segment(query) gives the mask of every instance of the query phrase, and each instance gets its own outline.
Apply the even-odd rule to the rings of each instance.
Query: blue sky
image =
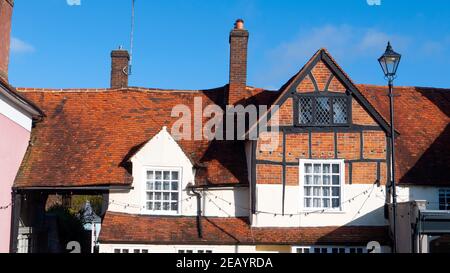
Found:
[[[337,61],[356,83],[385,84],[377,59],[384,51],[387,40],[391,40],[395,50],[404,55],[398,73],[397,85],[450,87],[449,69],[450,65],[450,5],[449,1],[401,0],[381,0],[381,6],[369,6],[366,0],[317,0],[311,1],[239,0],[136,0],[136,20],[133,74],[130,78],[130,85],[135,86],[184,89],[205,89],[227,84],[229,51],[228,35],[236,18],[243,18],[250,33],[249,51],[248,84],[253,86],[277,89],[302,67],[307,60],[321,47],[326,47]],[[109,87],[110,51],[121,45],[128,49],[130,28],[131,0],[81,0],[81,6],[69,6],[66,0],[47,0],[35,1],[17,0],[13,16],[12,47],[10,69],[10,80],[15,86],[26,87],[68,88],[73,87]]]

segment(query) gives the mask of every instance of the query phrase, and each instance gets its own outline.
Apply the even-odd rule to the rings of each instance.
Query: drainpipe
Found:
[[[201,205],[201,194],[195,190],[194,186],[191,184],[189,184],[187,188],[187,189],[191,191],[193,195],[195,195],[197,199],[197,224],[198,234],[199,238],[203,238],[203,235],[201,221],[202,214]]]

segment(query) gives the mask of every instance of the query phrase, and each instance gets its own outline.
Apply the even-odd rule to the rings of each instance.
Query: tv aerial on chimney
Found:
[[[131,19],[131,24],[130,43],[130,56],[128,68],[128,75],[132,75],[132,71],[133,53],[134,35],[135,16],[135,0],[132,0]]]

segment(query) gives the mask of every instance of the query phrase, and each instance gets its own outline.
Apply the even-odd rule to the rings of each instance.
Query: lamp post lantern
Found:
[[[392,202],[393,224],[393,233],[394,241],[393,252],[396,253],[397,251],[397,225],[396,221],[397,203],[396,189],[395,170],[395,138],[394,115],[394,101],[393,86],[393,82],[396,77],[396,73],[401,59],[401,55],[395,52],[391,45],[389,41],[385,52],[378,60],[383,70],[385,77],[388,81],[389,88],[390,106],[390,149],[390,166],[391,182]]]

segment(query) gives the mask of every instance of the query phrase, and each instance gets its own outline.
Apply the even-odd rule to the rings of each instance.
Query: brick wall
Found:
[[[312,133],[311,144],[311,152],[312,158],[317,159],[331,159],[335,158],[334,150],[334,133]]]
[[[354,99],[352,101],[352,118],[353,124],[362,125],[378,125],[377,123],[363,107]]]
[[[291,125],[295,124],[292,122],[294,121],[293,114],[293,110],[292,112],[293,106],[293,100],[294,99],[290,98],[283,103],[279,109],[279,125],[284,126]]]
[[[330,83],[328,87],[328,91],[336,92],[340,92],[342,93],[346,91],[346,89],[340,82],[337,78],[333,76],[333,78]]]
[[[314,78],[316,81],[319,91],[321,91],[325,90],[326,85],[331,75],[331,72],[322,61],[316,64],[316,65],[312,70],[312,74]]]
[[[363,146],[363,155],[365,159],[386,159],[386,138],[384,132],[380,131],[364,131],[363,134],[364,143]]]
[[[296,90],[300,93],[307,92],[311,92],[315,91],[315,88],[313,82],[309,76],[306,76],[301,83],[297,86]]]
[[[286,185],[298,185],[299,168],[294,164],[298,164],[300,159],[345,159],[346,183],[365,184],[373,184],[379,177],[381,183],[385,185],[387,178],[386,150],[387,145],[386,136],[377,123],[365,109],[353,97],[352,102],[352,119],[351,124],[356,127],[336,127],[332,129],[316,131],[313,127],[311,133],[302,131],[285,133],[285,145],[286,153],[283,157],[283,132],[278,133],[279,144],[273,152],[261,152],[260,148],[263,141],[258,141],[257,159],[266,165],[261,166],[257,163],[257,183],[282,184],[282,166],[286,163]],[[313,80],[317,85],[319,90],[324,90],[329,82],[328,91],[333,92],[345,92],[347,89],[323,62],[319,62],[311,71],[312,79],[308,75],[296,88],[297,92],[311,92],[315,91]],[[280,125],[288,128],[293,125],[294,101],[293,97],[288,97],[279,109]],[[271,164],[267,165],[268,160]]]
[[[281,184],[282,182],[282,166],[265,164],[259,164],[257,165],[256,176],[256,182],[259,184]]]
[[[337,133],[337,144],[338,158],[344,158],[350,160],[360,159],[361,153],[360,133]]]
[[[300,133],[296,134],[287,134],[286,137],[286,158],[287,162],[299,162],[299,159],[304,158],[308,158],[309,156],[309,134],[307,133]]]

